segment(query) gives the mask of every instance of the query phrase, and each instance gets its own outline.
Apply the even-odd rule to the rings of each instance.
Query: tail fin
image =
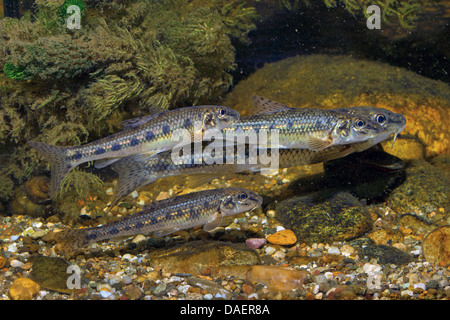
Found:
[[[112,169],[119,174],[119,178],[111,203],[110,208],[117,204],[120,200],[136,189],[140,187],[150,183],[158,179],[158,177],[150,177],[144,163],[135,159],[140,155],[135,156],[130,156],[123,158],[116,162],[112,163]]]
[[[62,255],[73,255],[89,245],[92,241],[87,238],[87,231],[91,228],[84,228],[82,229],[67,229],[60,232],[52,233],[51,237],[47,237],[48,240],[55,241],[58,243],[55,247],[55,252]]]
[[[29,141],[28,144],[41,154],[46,160],[50,162],[51,170],[51,179],[50,194],[53,198],[61,184],[61,183],[65,176],[75,165],[69,162],[66,158],[66,148],[47,144],[40,142],[33,141]]]

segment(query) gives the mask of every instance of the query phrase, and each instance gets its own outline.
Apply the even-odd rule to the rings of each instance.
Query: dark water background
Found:
[[[381,30],[369,30],[366,25],[366,19],[363,15],[353,16],[343,8],[329,8],[317,4],[314,8],[303,8],[298,11],[291,11],[287,9],[265,8],[258,8],[258,12],[276,10],[277,12],[257,21],[255,30],[250,32],[249,36],[251,44],[234,43],[236,50],[237,71],[233,75],[236,82],[243,79],[266,63],[281,60],[285,58],[297,55],[320,54],[338,54],[351,55],[355,57],[383,62],[410,70],[429,78],[450,83],[450,28],[449,19],[435,19],[431,15],[420,17],[416,29],[406,30],[401,28],[394,17],[391,24],[381,23]]]

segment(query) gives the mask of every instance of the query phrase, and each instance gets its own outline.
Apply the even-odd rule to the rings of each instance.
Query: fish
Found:
[[[230,216],[254,210],[262,204],[263,200],[261,196],[248,189],[231,187],[193,192],[154,202],[144,207],[141,211],[104,225],[95,227],[76,229],[67,229],[53,234],[52,240],[56,241],[55,251],[59,253],[69,255],[77,252],[95,242],[120,237],[152,233],[153,236],[161,237],[183,229],[187,229],[202,225],[205,231],[210,232],[221,225],[223,217]]]
[[[50,196],[54,197],[64,178],[71,170],[80,164],[96,160],[101,162],[95,167],[100,168],[109,165],[122,157],[144,152],[149,155],[156,154],[172,149],[176,145],[182,145],[182,142],[172,139],[173,133],[179,130],[187,130],[195,141],[203,139],[216,130],[220,130],[234,123],[239,120],[239,113],[227,107],[210,105],[182,108],[127,120],[121,123],[123,130],[103,138],[78,146],[62,147],[35,141],[28,141],[29,145],[50,162],[51,174]]]
[[[119,178],[109,206],[111,208],[132,191],[155,181],[169,176],[190,175],[196,182],[207,182],[219,174],[245,172],[243,171],[258,172],[272,169],[296,167],[296,166],[319,163],[346,156],[354,152],[359,152],[367,149],[374,145],[374,141],[368,140],[359,143],[344,145],[338,145],[318,151],[314,151],[307,149],[263,149],[253,148],[248,145],[243,149],[239,150],[236,145],[231,155],[225,150],[220,148],[215,150],[214,161],[211,161],[210,155],[204,152],[200,153],[191,150],[191,157],[186,158],[182,161],[175,161],[172,152],[164,152],[154,156],[149,156],[142,154],[122,158],[110,167],[118,174]]]
[[[387,109],[369,106],[356,106],[354,107],[333,108],[332,111],[349,114],[358,117],[359,121],[369,120],[371,125],[379,129],[370,133],[367,127],[365,131],[355,128],[354,134],[346,135],[348,128],[340,128],[335,134],[341,134],[340,138],[347,138],[335,142],[334,144],[359,142],[370,139],[374,145],[387,139],[390,135],[394,134],[392,147],[400,132],[406,127],[406,119],[402,114],[391,111]],[[251,98],[253,106],[253,115],[270,114],[281,112],[295,113],[300,112],[295,110],[305,110],[301,108],[293,108],[280,103],[254,94]],[[229,127],[229,132],[239,125],[238,122],[234,125]],[[245,118],[241,118],[240,123],[247,121]],[[359,128],[358,123],[353,123]]]
[[[319,151],[332,146],[360,142],[370,139],[386,131],[386,129],[366,117],[337,110],[331,110],[315,108],[292,108],[273,103],[259,96],[259,105],[263,106],[255,109],[253,116],[241,117],[239,121],[221,131],[215,138],[225,140],[227,145],[235,143],[240,144],[244,143],[257,144],[259,148],[282,148],[286,149],[293,148],[307,149],[315,151]],[[262,133],[266,134],[265,139],[262,139]]]
[[[394,134],[392,145],[393,147],[397,137],[404,129],[406,126],[406,118],[402,114],[394,112],[384,108],[380,108],[368,106],[357,106],[353,107],[341,108],[335,109],[348,113],[361,115],[368,118],[382,127],[387,128],[384,132],[373,138],[373,141],[377,144],[387,139],[390,135]]]

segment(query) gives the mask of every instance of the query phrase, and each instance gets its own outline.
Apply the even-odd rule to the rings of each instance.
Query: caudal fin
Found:
[[[29,141],[28,144],[32,147],[48,161],[50,162],[51,172],[51,180],[50,193],[51,197],[54,197],[62,182],[66,174],[72,170],[75,165],[69,162],[69,161],[66,157],[66,148],[47,144],[40,142],[33,141]]]
[[[134,156],[130,156],[123,158],[116,162],[112,163],[112,169],[118,173],[119,177],[118,183],[114,192],[110,207],[111,208],[119,202],[123,198],[136,189],[158,179],[158,177],[151,177],[149,174],[144,162],[136,160],[140,155],[136,155]]]

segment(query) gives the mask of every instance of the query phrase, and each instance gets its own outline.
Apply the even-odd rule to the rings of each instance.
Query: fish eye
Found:
[[[243,201],[247,199],[248,197],[247,193],[241,192],[243,193],[238,194],[237,198],[238,198],[239,201]]]
[[[357,121],[355,122],[356,128],[360,129],[364,127],[366,123],[365,122],[365,121],[361,119],[357,119],[359,120],[355,120]]]
[[[386,121],[386,116],[382,114],[377,114],[376,116],[375,114],[375,119],[377,123],[382,124],[384,124]]]
[[[218,111],[219,118],[220,117],[224,117],[226,114],[227,113],[225,109],[224,108],[220,108]]]

